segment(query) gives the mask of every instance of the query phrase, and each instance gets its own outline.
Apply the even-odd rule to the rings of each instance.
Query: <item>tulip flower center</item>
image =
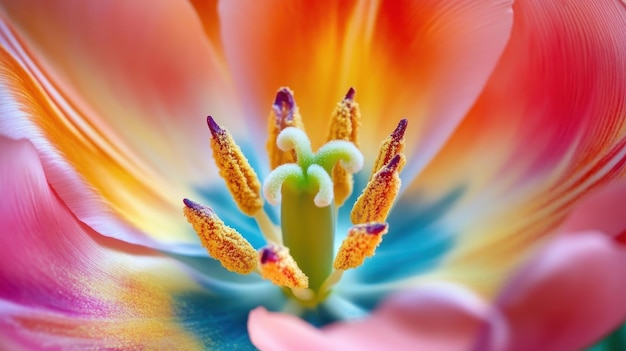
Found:
[[[208,116],[213,155],[222,177],[241,211],[255,218],[267,242],[265,246],[257,250],[239,233],[222,222],[211,208],[185,198],[184,213],[212,257],[220,261],[227,270],[242,274],[257,273],[273,283],[284,288],[287,294],[305,306],[314,307],[327,296],[346,270],[360,266],[366,258],[372,256],[388,227],[385,220],[400,187],[399,173],[405,162],[403,151],[406,120],[402,120],[396,129],[382,144],[368,183],[353,207],[351,215],[352,226],[338,251],[334,247],[337,210],[351,194],[353,185],[352,175],[363,167],[363,157],[357,146],[357,141],[360,112],[354,98],[354,89],[350,89],[333,114],[327,142],[314,153],[305,131],[291,91],[285,87],[278,91],[269,124],[270,134],[267,149],[272,169],[262,186],[254,171],[228,132]],[[272,205],[280,206],[281,220],[280,229],[272,223],[263,208],[263,197]]]

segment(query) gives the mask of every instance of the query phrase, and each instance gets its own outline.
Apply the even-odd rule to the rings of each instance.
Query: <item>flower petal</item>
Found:
[[[626,247],[617,243],[602,232],[586,232],[558,237],[517,274],[508,285],[496,303],[508,321],[510,336],[508,351],[520,350],[577,350],[589,345],[611,331],[626,319]]]
[[[525,0],[515,2],[514,9],[515,18],[510,41],[483,93],[444,149],[415,182],[406,196],[417,197],[426,202],[445,197],[452,189],[463,188],[463,195],[445,216],[442,225],[459,234],[446,266],[438,277],[464,282],[488,294],[493,294],[511,269],[515,267],[532,247],[557,231],[557,227],[584,196],[617,178],[626,176],[626,72],[622,68],[626,60],[623,44],[626,40],[626,32],[616,29],[626,27],[626,10],[622,2],[607,0],[586,0],[566,3]]]
[[[204,349],[208,347],[252,349],[245,326],[248,311],[261,304],[277,310],[284,301],[280,290],[268,284],[260,284],[261,278],[257,277],[257,284],[222,281],[214,279],[156,251],[103,236],[77,220],[50,187],[35,149],[28,141],[14,141],[0,137],[0,192],[4,198],[0,205],[0,272],[0,344],[13,349],[65,349],[69,348],[92,349]]]
[[[561,225],[560,230],[564,232],[576,232],[588,230],[596,230],[618,239],[623,238],[626,234],[626,216],[624,216],[624,210],[626,207],[626,181],[622,181],[605,187],[595,192],[583,200],[571,213],[565,222]]]
[[[247,103],[247,116],[266,117],[276,88],[286,84],[294,90],[307,130],[317,145],[324,139],[327,124],[319,121],[330,114],[335,104],[351,86],[355,86],[363,117],[362,139],[369,141],[363,145],[366,153],[375,156],[375,148],[403,117],[410,119],[407,139],[411,144],[410,153],[414,159],[409,165],[411,175],[425,165],[461,120],[480,92],[500,55],[508,37],[512,19],[511,0],[469,1],[419,1],[318,3],[307,1],[281,1],[236,3],[228,2],[220,3],[225,52],[236,83]],[[265,121],[256,120],[255,125],[264,127]]]
[[[37,154],[30,143],[0,138],[0,192],[4,195],[0,206],[0,226],[3,230],[0,238],[0,322],[3,338],[11,339],[13,343],[29,348],[57,347],[112,348],[132,348],[141,345],[150,348],[170,348],[176,345],[184,345],[190,349],[199,348],[198,341],[180,327],[174,317],[175,307],[171,294],[182,289],[192,289],[195,285],[183,270],[181,265],[151,250],[131,245],[99,235],[81,223],[73,216],[49,187]]]
[[[0,6],[0,42],[4,50],[1,57],[3,116],[0,120],[0,129],[5,137],[30,139],[43,156],[44,166],[54,188],[78,217],[98,230],[115,220],[104,213],[113,212],[133,226],[161,240],[197,242],[181,215],[180,197],[192,197],[198,188],[218,178],[210,157],[206,155],[209,134],[204,123],[207,113],[228,118],[240,115],[229,79],[190,5],[184,2],[162,2],[148,6],[136,3],[81,3],[61,1],[42,4],[29,1],[8,1]],[[120,223],[111,235],[120,238],[130,232],[128,223]],[[238,130],[245,130],[245,125],[238,119],[224,123]],[[81,188],[80,194],[91,193],[89,201],[76,200],[76,188]],[[129,240],[139,243],[141,234],[134,238]]]
[[[487,314],[488,306],[469,291],[454,285],[434,284],[401,293],[384,302],[372,315],[360,321],[333,324],[319,330],[293,316],[277,313],[268,312],[261,307],[251,312],[248,324],[251,338],[254,344],[262,350],[344,350],[348,349],[371,350],[391,349],[396,350],[467,350],[473,341],[482,320]]]

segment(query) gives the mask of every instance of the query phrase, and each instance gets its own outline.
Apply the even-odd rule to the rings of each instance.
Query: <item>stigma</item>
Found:
[[[220,262],[225,269],[240,274],[256,274],[285,290],[288,296],[307,306],[314,306],[327,296],[346,270],[358,268],[368,258],[372,256],[389,228],[386,219],[400,190],[401,182],[399,174],[406,161],[404,153],[404,136],[407,125],[407,119],[401,120],[395,130],[383,141],[370,173],[368,182],[353,205],[350,217],[353,224],[347,231],[345,239],[338,249],[334,248],[338,208],[345,205],[353,191],[355,174],[364,167],[364,157],[358,148],[361,111],[355,99],[356,91],[351,87],[332,113],[326,143],[314,151],[307,135],[292,91],[288,88],[280,88],[271,107],[268,125],[268,140],[266,146],[271,171],[262,182],[227,129],[222,128],[210,115],[207,120],[211,137],[210,143],[216,165],[233,199],[242,213],[254,218],[266,241],[263,247],[255,249],[244,236],[224,223],[211,208],[184,198],[183,212],[210,256]],[[280,207],[280,224],[273,223],[264,209],[265,200],[271,205]]]

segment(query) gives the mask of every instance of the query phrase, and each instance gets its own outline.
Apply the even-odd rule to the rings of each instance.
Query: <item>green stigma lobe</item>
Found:
[[[363,156],[353,143],[340,140],[333,140],[323,145],[315,155],[315,163],[320,165],[329,173],[331,173],[332,169],[339,162],[350,174],[355,173],[363,167]]]
[[[277,145],[281,150],[286,151],[294,150],[296,152],[298,165],[305,169],[314,161],[314,155],[311,149],[311,144],[309,139],[305,132],[295,127],[287,127],[277,136]]]

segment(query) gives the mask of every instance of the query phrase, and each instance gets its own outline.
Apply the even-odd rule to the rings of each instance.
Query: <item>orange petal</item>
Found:
[[[355,86],[363,117],[362,139],[376,141],[363,146],[366,153],[372,151],[401,118],[408,117],[411,127],[407,138],[413,141],[411,156],[415,156],[414,168],[421,168],[441,145],[463,117],[482,89],[500,54],[508,37],[512,18],[510,1],[502,0],[468,2],[455,0],[445,2],[430,0],[421,2],[405,1],[358,3],[346,1],[332,4],[303,1],[250,1],[244,6],[230,2],[220,3],[225,51],[236,82],[247,103],[249,116],[266,116],[275,88],[287,85],[295,92],[305,124],[315,145],[323,141],[326,123],[337,101],[349,87]]]
[[[132,225],[161,239],[169,236],[170,241],[194,240],[180,215],[179,204],[181,196],[193,196],[194,189],[217,177],[210,157],[205,157],[209,134],[203,126],[207,111],[230,117],[238,114],[229,80],[190,6],[181,2],[166,2],[149,6],[127,3],[95,3],[53,2],[36,5],[29,1],[4,2],[0,26],[0,39],[5,49],[2,54],[3,97],[24,113],[12,111],[11,117],[0,121],[3,133],[14,138],[29,138],[45,156],[45,168],[53,173],[62,167],[65,174],[51,174],[54,186],[82,220],[97,228],[105,213],[112,210]],[[68,191],[78,187],[77,176],[87,181],[81,185],[91,197],[91,207],[79,205]],[[101,197],[107,202],[105,207],[97,199]],[[81,174],[67,176],[71,171]]]

